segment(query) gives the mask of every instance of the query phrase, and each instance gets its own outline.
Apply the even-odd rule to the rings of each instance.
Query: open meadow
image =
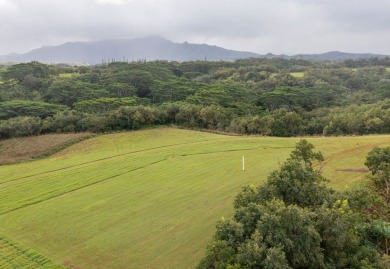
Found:
[[[216,222],[223,216],[230,218],[233,212],[232,202],[242,185],[259,184],[288,157],[295,144],[301,138],[284,138],[249,136],[232,136],[169,128],[154,129],[103,135],[77,143],[47,158],[17,164],[0,166],[0,268],[54,268],[54,264],[70,268],[193,268],[203,256],[207,244],[212,236]],[[364,164],[366,154],[375,146],[390,146],[390,135],[374,136],[342,137],[324,137],[306,138],[325,155],[324,173],[334,188],[339,189],[362,181],[367,173]],[[245,156],[245,171],[242,171],[241,156]]]

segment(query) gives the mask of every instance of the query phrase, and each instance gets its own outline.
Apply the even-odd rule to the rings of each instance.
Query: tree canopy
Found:
[[[85,66],[50,65],[35,62],[25,63],[2,67],[0,74],[0,104],[4,107],[10,102],[40,102],[41,106],[61,105],[73,110],[79,121],[94,118],[100,126],[99,130],[105,132],[120,129],[114,122],[105,122],[121,107],[142,105],[152,110],[158,110],[159,124],[171,123],[192,128],[208,128],[226,132],[280,136],[317,135],[346,135],[381,134],[390,132],[390,78],[389,59],[379,59],[347,61],[310,61],[291,59],[243,59],[232,62],[217,61],[173,62],[162,61],[144,62],[114,62],[107,65]],[[202,110],[207,111],[218,108],[215,114],[229,115],[226,119],[215,124],[204,124]],[[25,109],[19,114],[5,113],[1,119],[6,120],[19,116],[38,116],[42,119],[53,116],[49,113],[37,114],[35,109]],[[167,103],[174,103],[178,114],[165,121],[164,116]],[[88,125],[83,124],[83,131],[98,130]],[[216,118],[210,119],[212,113],[207,112],[208,122],[214,122]],[[126,98],[133,98],[137,102],[127,102]],[[121,102],[110,98],[125,98]],[[48,129],[42,129],[46,132],[55,131]]]

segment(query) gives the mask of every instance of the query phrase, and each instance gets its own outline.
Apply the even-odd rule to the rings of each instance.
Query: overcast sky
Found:
[[[319,53],[336,50],[347,52],[366,52],[390,54],[390,0],[0,0],[0,54],[15,52],[24,52],[46,45],[56,45],[69,41],[86,41],[104,39],[117,39],[143,37],[153,35],[158,35],[176,42],[205,43],[230,49],[250,51],[262,54],[270,52],[278,54]]]

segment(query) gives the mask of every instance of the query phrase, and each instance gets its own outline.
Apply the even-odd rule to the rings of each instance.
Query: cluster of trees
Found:
[[[56,113],[67,109],[67,107],[62,105],[52,104],[37,101],[17,100],[10,101],[0,102],[0,120],[3,119],[3,120],[25,115],[32,116],[37,116],[43,118],[54,115]]]
[[[78,110],[64,110],[44,119],[38,117],[22,116],[11,118],[7,120],[0,121],[0,137],[7,138],[18,136],[38,135],[42,133],[61,132],[80,132],[84,131],[97,132],[106,132],[120,130],[134,130],[146,126],[168,124],[173,124],[183,126],[190,128],[207,128],[215,130],[225,130],[229,125],[232,114],[227,110],[213,105],[205,107],[199,105],[195,105],[182,103],[168,103],[159,107],[138,105],[132,106],[120,106],[116,109],[98,113],[88,113]],[[131,102],[134,100],[121,99],[121,101]],[[80,102],[79,106],[82,108],[86,103]],[[105,100],[102,100],[103,107],[106,107]],[[93,105],[96,105],[96,101],[94,101]]]
[[[54,132],[80,132],[84,131],[97,132],[106,132],[122,130],[132,130],[154,125],[171,125],[182,126],[186,128],[197,128],[244,134],[257,134],[271,136],[321,135],[382,134],[390,132],[390,101],[384,101],[372,104],[358,106],[354,105],[343,108],[323,108],[303,113],[281,109],[266,111],[256,116],[238,116],[233,109],[215,105],[190,104],[185,102],[166,103],[158,106],[144,105],[137,99],[128,96],[127,98],[102,98],[77,102],[72,110],[63,106],[31,101],[12,101],[0,102],[0,120],[0,138],[5,138]],[[16,124],[19,131],[12,130]],[[4,119],[7,115],[14,115],[10,118]],[[31,132],[33,122],[35,131]],[[16,116],[18,115],[32,115],[30,116]]]
[[[19,64],[2,68],[0,72],[0,114],[1,126],[8,125],[7,121],[19,116],[28,117],[39,117],[43,122],[67,113],[77,116],[79,122],[94,119],[95,123],[105,127],[91,128],[84,124],[82,128],[64,128],[70,130],[84,130],[89,128],[104,131],[117,130],[120,125],[113,123],[111,117],[122,107],[131,107],[136,110],[142,108],[156,111],[158,120],[151,122],[145,121],[135,125],[175,123],[189,127],[209,128],[229,132],[282,136],[291,136],[305,134],[313,135],[320,134],[331,135],[381,133],[388,133],[390,124],[390,71],[387,66],[389,59],[372,59],[369,65],[363,60],[339,62],[321,62],[300,60],[272,59],[248,59],[231,62],[212,62],[202,61],[181,63],[164,61],[124,63],[118,62],[105,66],[77,67],[62,65],[47,65],[35,62]],[[164,118],[166,106],[180,107],[187,114],[188,122],[183,122],[182,118],[168,120]],[[208,113],[210,123],[203,121],[200,110],[216,110]],[[222,120],[217,125],[214,120]],[[54,131],[43,127],[42,130]]]
[[[271,173],[265,183],[259,186],[245,186],[235,199],[234,203],[235,213],[232,220],[221,219],[217,224],[213,240],[208,247],[204,259],[199,263],[198,268],[226,268],[233,269],[246,268],[286,269],[293,268],[388,268],[389,262],[390,223],[381,217],[389,218],[389,210],[385,206],[381,215],[372,216],[362,213],[374,206],[377,212],[378,204],[372,197],[379,198],[366,189],[362,189],[341,193],[336,192],[325,185],[327,181],[321,174],[321,162],[323,158],[322,153],[313,151],[314,146],[305,140],[301,140],[286,162],[277,170]],[[380,186],[389,181],[390,148],[373,150],[368,156],[367,164]],[[385,190],[384,197],[387,203],[388,194]],[[314,164],[320,168],[315,170]]]

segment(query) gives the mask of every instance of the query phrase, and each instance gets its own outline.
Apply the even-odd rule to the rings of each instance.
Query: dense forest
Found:
[[[36,62],[24,63],[0,67],[0,138],[4,138],[53,132],[78,132],[82,131],[103,132],[134,129],[153,125],[170,124],[187,128],[201,128],[224,132],[278,136],[317,135],[356,135],[390,133],[390,58],[379,58],[339,61],[310,61],[295,59],[269,59],[245,59],[228,62],[216,61],[174,62],[159,61],[147,62],[116,62],[93,66],[47,65]]]

